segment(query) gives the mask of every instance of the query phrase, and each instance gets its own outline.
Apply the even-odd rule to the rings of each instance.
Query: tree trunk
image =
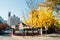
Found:
[[[42,30],[42,26],[41,29],[41,36],[43,34]]]

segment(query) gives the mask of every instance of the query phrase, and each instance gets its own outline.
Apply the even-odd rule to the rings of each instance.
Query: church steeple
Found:
[[[9,12],[8,15],[9,18],[11,16],[11,12]]]

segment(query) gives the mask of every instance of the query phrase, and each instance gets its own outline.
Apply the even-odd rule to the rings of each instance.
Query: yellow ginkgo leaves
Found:
[[[33,27],[44,27],[48,25],[54,24],[54,17],[52,8],[50,8],[46,7],[44,10],[43,6],[41,9],[37,10],[35,9],[30,11],[30,16],[28,20],[24,22],[28,25],[31,25]]]

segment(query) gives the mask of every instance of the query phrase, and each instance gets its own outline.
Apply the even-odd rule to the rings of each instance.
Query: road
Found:
[[[50,35],[38,36],[24,36],[26,37],[18,36],[2,36],[1,34],[0,39],[1,40],[60,40],[60,34],[48,34]]]

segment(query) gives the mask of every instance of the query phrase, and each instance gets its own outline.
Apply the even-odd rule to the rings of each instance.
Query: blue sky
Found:
[[[10,10],[11,14],[11,15],[15,15],[14,14],[19,17],[23,16],[22,12],[23,14],[23,10],[25,10],[25,8],[28,8],[25,2],[25,0],[0,0],[0,16],[2,16],[2,19],[3,17],[6,21],[8,18],[8,13]]]
[[[28,7],[25,1],[26,0],[0,0],[0,15],[3,19],[4,17],[4,20],[7,20],[8,18],[8,13],[10,10],[12,17],[14,14],[20,18],[23,17],[23,13],[23,10],[26,14],[24,14],[26,16],[27,13],[29,13],[25,10],[28,10]],[[40,2],[43,2],[45,0],[40,0]]]

